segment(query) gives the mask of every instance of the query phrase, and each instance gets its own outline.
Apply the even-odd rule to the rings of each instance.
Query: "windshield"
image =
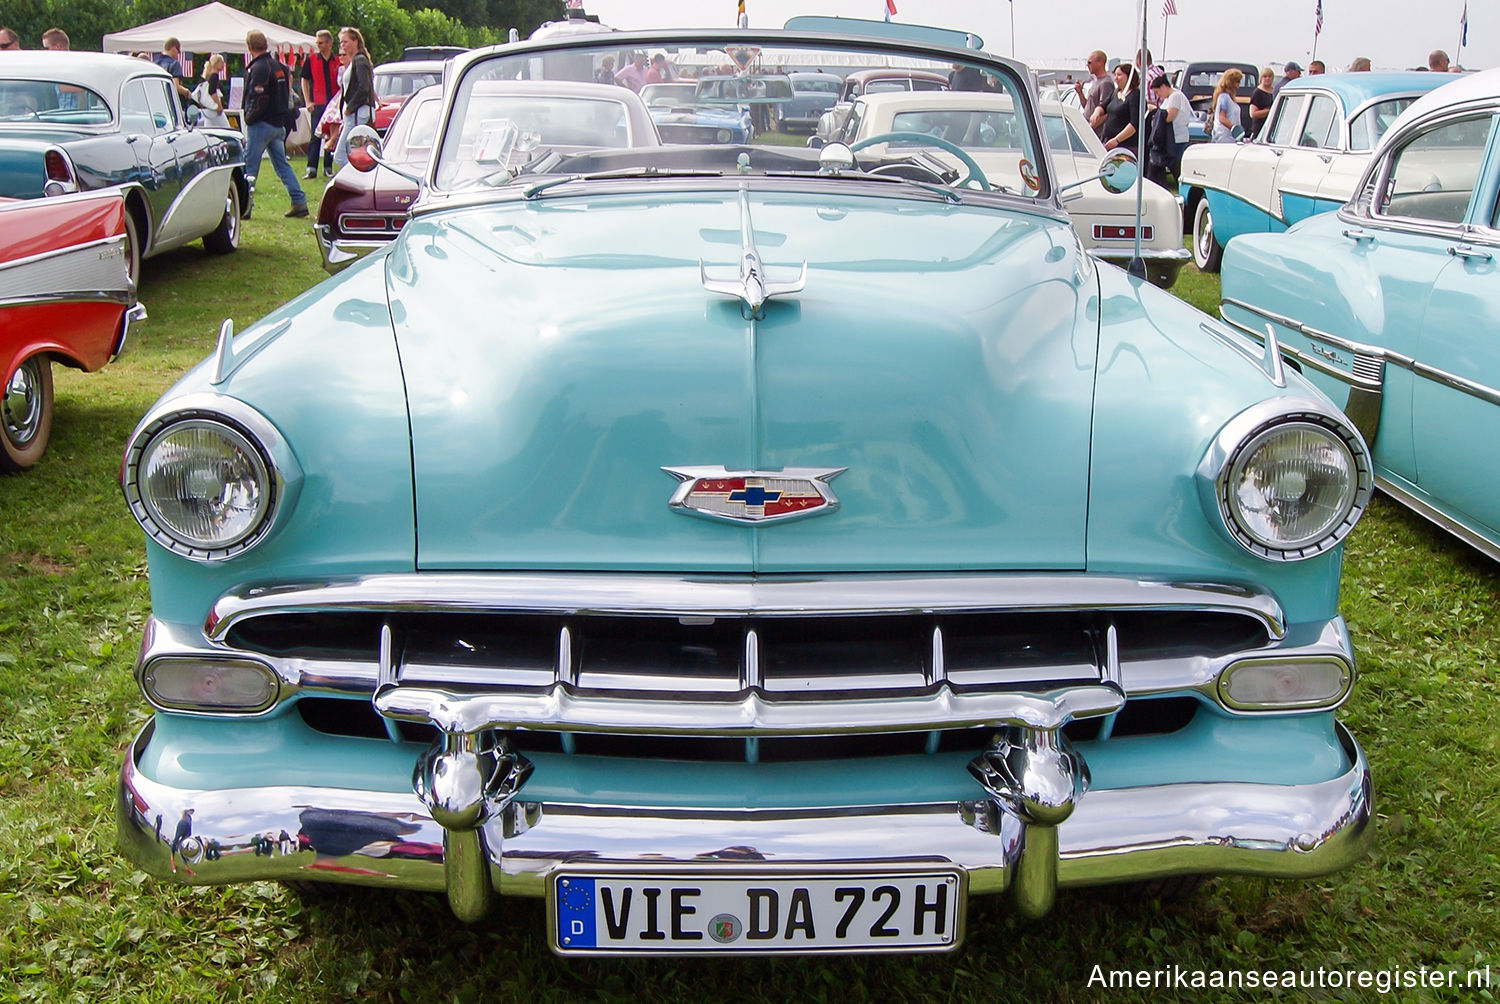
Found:
[[[551,49],[498,49],[459,70],[433,171],[436,191],[519,184],[533,191],[544,176],[618,172],[659,175],[691,173],[819,175],[822,146],[843,139],[858,147],[855,165],[835,176],[881,177],[971,189],[1003,189],[1015,195],[1050,199],[1052,191],[1032,98],[1018,68],[975,53],[972,61],[955,61],[955,50],[849,39],[811,44],[806,37],[696,36],[686,32],[629,35],[600,32],[596,37],[560,39]],[[900,94],[936,105],[882,116],[875,131],[848,132],[849,104],[837,105],[793,131],[781,110],[813,86],[832,96],[860,70],[874,93],[888,82]],[[951,152],[976,147],[988,153],[982,173],[998,172],[992,186],[973,180],[975,160]],[[698,109],[694,120],[673,112],[686,106]],[[881,141],[885,132],[902,133],[898,140]]]
[[[386,100],[393,100],[403,98],[426,86],[441,83],[441,67],[428,70],[413,69],[387,70],[383,68],[377,69],[374,75],[374,84],[377,97]]]

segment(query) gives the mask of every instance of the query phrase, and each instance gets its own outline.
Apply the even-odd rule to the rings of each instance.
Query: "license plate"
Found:
[[[669,871],[588,869],[553,873],[547,891],[552,947],[561,954],[688,954],[948,951],[961,943],[966,895],[965,874],[953,868],[905,869],[732,870],[718,867]]]

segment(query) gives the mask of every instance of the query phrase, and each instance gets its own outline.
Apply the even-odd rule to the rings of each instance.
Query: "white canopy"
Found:
[[[258,29],[264,32],[272,51],[296,45],[310,47],[316,42],[314,36],[293,30],[236,9],[216,0],[202,6],[140,26],[103,36],[103,52],[160,52],[165,39],[172,36],[178,39],[184,52],[198,54],[217,52],[237,53],[245,51],[245,36],[249,30]]]

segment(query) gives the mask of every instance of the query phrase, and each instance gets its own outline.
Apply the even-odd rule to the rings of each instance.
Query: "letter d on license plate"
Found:
[[[814,953],[818,952],[947,951],[961,943],[966,893],[965,874],[953,868],[833,870],[732,870],[717,867],[666,872],[606,869],[556,872],[550,878],[547,893],[552,947],[563,954]]]

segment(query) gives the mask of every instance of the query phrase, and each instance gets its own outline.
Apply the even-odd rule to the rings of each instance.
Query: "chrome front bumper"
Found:
[[[364,256],[388,246],[392,238],[376,241],[358,241],[332,238],[330,225],[324,224],[314,224],[313,231],[318,244],[324,270],[330,274],[335,274]]]
[[[1093,885],[1187,874],[1244,874],[1297,878],[1338,871],[1365,855],[1372,837],[1370,773],[1362,751],[1341,725],[1337,732],[1351,766],[1339,776],[1314,784],[1190,783],[1083,791],[1066,817],[1050,826],[1045,811],[1004,798],[894,806],[785,810],[666,809],[526,802],[523,771],[508,791],[503,778],[484,794],[492,810],[472,820],[457,818],[463,798],[444,800],[452,791],[382,792],[300,786],[189,790],[157,783],[138,771],[137,760],[153,731],[148,725],[124,758],[116,804],[121,847],[140,868],[161,879],[187,884],[220,884],[252,880],[316,880],[448,892],[456,912],[467,920],[480,915],[491,894],[543,897],[548,873],[566,864],[610,862],[660,869],[713,860],[810,865],[900,861],[950,863],[967,871],[970,893],[1013,892],[1023,913],[1037,914],[1050,905],[1050,888]],[[174,835],[184,819],[191,835],[179,842]],[[1022,818],[1025,811],[1038,812],[1039,826]],[[1040,866],[1044,878],[1027,877]]]

